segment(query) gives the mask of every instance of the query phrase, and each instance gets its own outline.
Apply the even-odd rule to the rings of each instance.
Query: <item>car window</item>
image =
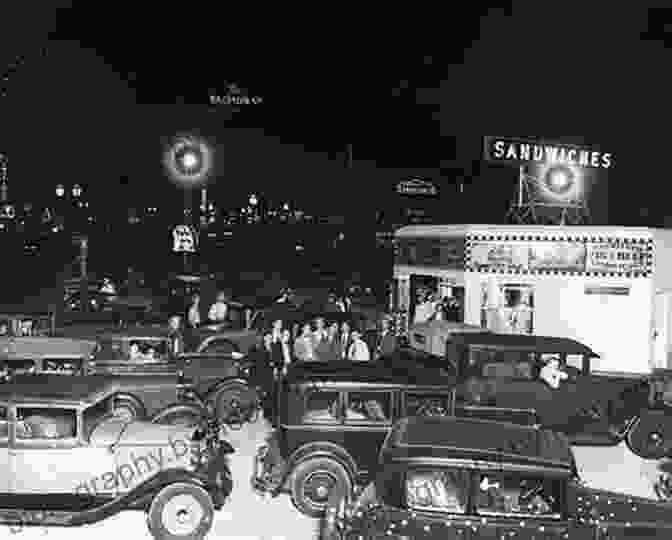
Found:
[[[306,396],[305,401],[305,412],[302,420],[307,423],[333,423],[338,422],[340,418],[339,411],[339,393],[332,391],[310,391]]]
[[[201,352],[208,354],[230,354],[234,352],[239,352],[238,347],[234,343],[229,340],[225,339],[216,339],[209,342],[206,346]]]
[[[405,395],[405,407],[404,416],[426,416],[446,414],[450,411],[450,396],[438,393],[425,393],[407,392]]]
[[[17,412],[18,421],[17,424],[16,436],[17,440],[49,440],[70,439],[76,437],[76,411],[72,409],[48,408],[32,408],[18,407]]]
[[[390,422],[391,414],[392,392],[348,392],[346,401],[345,418],[346,421],[361,421],[381,423],[386,423]]]
[[[475,506],[478,513],[482,515],[515,516],[539,516],[559,519],[561,515],[561,480],[522,476],[514,473],[481,473],[477,479],[478,483],[475,498]]]
[[[440,470],[424,469],[426,470],[412,470],[408,472],[406,479],[406,498],[407,506],[412,510],[438,511],[454,514],[465,514],[469,482],[469,473],[465,471],[451,470],[446,469]]]
[[[168,340],[160,338],[156,339],[140,338],[131,340],[128,345],[127,358],[133,361],[160,361],[169,358],[169,345]]]
[[[583,356],[581,355],[568,354],[566,357],[566,365],[572,367],[576,368],[581,371],[583,367]]]
[[[6,442],[8,438],[8,414],[7,407],[3,406],[0,406],[0,442]]]
[[[531,380],[533,376],[535,361],[533,353],[527,353],[516,351],[507,351],[505,352],[499,352],[482,364],[482,376],[488,378],[511,379],[524,379]]]

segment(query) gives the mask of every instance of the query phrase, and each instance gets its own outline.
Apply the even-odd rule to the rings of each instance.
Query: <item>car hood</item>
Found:
[[[641,497],[637,497],[605,490],[591,488],[586,486],[581,486],[577,491],[577,518],[598,522],[606,526],[635,526],[649,524],[654,524],[660,527],[672,529],[672,503],[658,501]]]
[[[107,446],[115,444],[132,446],[141,445],[166,445],[179,440],[186,441],[191,440],[197,428],[154,424],[142,421],[126,422],[122,420],[112,419],[102,423],[93,430],[90,439],[91,443],[96,446]]]

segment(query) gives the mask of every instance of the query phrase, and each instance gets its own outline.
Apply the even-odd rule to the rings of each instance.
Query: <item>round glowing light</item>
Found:
[[[212,166],[212,151],[203,140],[190,136],[183,136],[174,140],[172,144],[165,149],[163,159],[164,166],[172,181],[183,186],[195,186],[204,183],[210,174]]]
[[[191,152],[187,152],[182,158],[183,165],[188,169],[190,169],[195,168],[198,163],[198,158]]]

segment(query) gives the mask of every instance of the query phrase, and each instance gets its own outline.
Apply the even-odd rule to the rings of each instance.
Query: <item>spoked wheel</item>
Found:
[[[158,540],[175,540],[179,539],[198,540],[204,539],[212,527],[214,512],[214,508],[211,498],[207,492],[198,486],[184,483],[176,483],[163,488],[155,497],[148,512],[148,527],[154,538]]]
[[[291,486],[292,501],[297,510],[310,517],[315,518],[321,517],[324,513],[328,500],[333,493],[344,494],[350,493],[352,485],[349,475],[345,468],[337,462],[329,458],[312,458],[297,465],[292,475]]]
[[[217,418],[233,427],[240,426],[244,423],[250,420],[256,407],[256,398],[253,390],[246,386],[241,384],[234,384],[219,391],[215,399]]]
[[[672,441],[668,440],[661,426],[654,423],[651,425],[643,425],[640,418],[630,430],[626,437],[626,442],[630,450],[641,458],[656,460],[666,457],[669,453],[672,445]]]

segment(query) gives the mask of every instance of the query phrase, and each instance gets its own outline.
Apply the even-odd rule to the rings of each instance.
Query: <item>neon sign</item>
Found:
[[[509,163],[523,163],[530,162],[535,163],[562,164],[581,168],[610,169],[613,165],[613,154],[593,150],[573,145],[563,145],[547,144],[521,139],[498,137],[486,137],[484,151],[486,161]]]

